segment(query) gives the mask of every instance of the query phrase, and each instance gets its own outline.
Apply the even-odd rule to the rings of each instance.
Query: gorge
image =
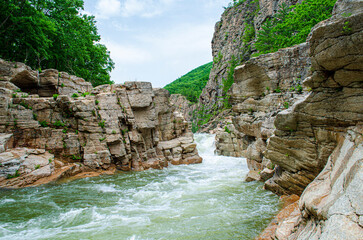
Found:
[[[1,189],[0,208],[6,214],[2,215],[0,238],[25,239],[60,238],[66,236],[71,239],[85,238],[158,239],[309,239],[362,239],[363,173],[363,2],[358,0],[337,0],[331,17],[317,24],[311,29],[306,42],[252,58],[256,52],[254,35],[266,20],[274,16],[282,4],[290,6],[304,2],[287,0],[265,1],[246,0],[227,8],[216,25],[212,45],[214,61],[210,76],[197,104],[192,105],[181,95],[171,95],[164,89],[153,89],[149,82],[137,82],[93,87],[83,79],[52,69],[34,70],[22,63],[0,60],[0,185]],[[215,156],[213,146],[214,136],[199,133],[193,136],[190,128],[198,125],[200,132],[215,133]],[[33,201],[34,197],[47,206],[44,210]],[[281,204],[276,196],[283,196],[285,203],[280,213]],[[21,204],[34,204],[25,211],[21,210]],[[276,217],[263,232],[269,221],[277,213]],[[39,187],[12,190],[31,186]],[[101,193],[107,200],[99,199]]]

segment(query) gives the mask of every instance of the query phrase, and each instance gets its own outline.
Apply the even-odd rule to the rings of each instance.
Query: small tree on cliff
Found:
[[[95,86],[102,84],[112,83],[109,75],[110,71],[114,68],[114,64],[106,47],[99,43],[100,39],[95,24],[94,16],[88,16],[79,12],[83,9],[83,0],[0,0],[0,41],[2,46],[0,49],[0,57],[12,61],[17,61],[24,62],[34,68],[53,68],[71,73],[84,78]]]

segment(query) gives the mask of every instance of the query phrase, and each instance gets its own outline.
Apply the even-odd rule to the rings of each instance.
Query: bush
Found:
[[[64,123],[58,120],[53,124],[55,127],[63,127],[66,125]]]
[[[53,94],[53,99],[56,100],[58,98],[59,94]]]
[[[105,120],[102,121],[97,124],[102,128],[106,127],[105,126]]]
[[[45,121],[39,121],[39,123],[41,126],[42,127],[48,127],[48,123]]]

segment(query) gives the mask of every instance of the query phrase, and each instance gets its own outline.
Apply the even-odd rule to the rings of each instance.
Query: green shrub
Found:
[[[303,89],[303,87],[299,84],[298,84],[295,89],[297,93],[302,93]]]
[[[83,97],[87,97],[85,96],[89,95],[91,94],[89,92],[85,92],[80,95]]]
[[[52,124],[56,127],[63,127],[66,125],[64,123],[58,120],[54,123]]]
[[[225,126],[224,130],[225,128],[225,132],[230,133],[232,132],[227,128],[229,127]]]
[[[277,93],[281,93],[281,89],[279,87],[275,89],[274,92]]]
[[[53,94],[53,99],[56,100],[58,98],[59,94]]]
[[[35,170],[40,168],[40,164],[38,164],[35,166]]]
[[[73,93],[72,98],[78,98],[80,96],[76,93]]]
[[[283,106],[284,104],[284,108],[288,109],[289,107],[289,103],[288,102],[284,102]]]
[[[44,120],[45,121],[39,121],[39,123],[41,126],[42,127],[48,127],[48,123]]]
[[[7,175],[7,179],[10,179],[15,178],[20,176],[20,174],[18,170],[17,169],[14,175],[9,174]]]
[[[71,159],[76,160],[80,160],[83,158],[79,155],[76,155],[74,154],[70,156]]]
[[[99,104],[99,100],[95,100],[95,104],[98,105]]]
[[[105,126],[105,120],[103,120],[97,124],[102,128],[106,127]]]

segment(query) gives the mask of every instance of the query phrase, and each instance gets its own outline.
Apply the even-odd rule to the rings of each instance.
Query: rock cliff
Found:
[[[281,166],[282,172],[265,183],[266,187],[275,191],[289,193],[303,191],[301,198],[294,211],[279,224],[273,236],[277,239],[362,239],[363,234],[362,209],[363,189],[362,185],[363,175],[362,165],[363,157],[363,70],[363,2],[343,0],[337,2],[332,19],[323,22],[314,27],[308,39],[313,71],[313,75],[305,80],[304,84],[312,88],[311,93],[302,101],[296,104],[293,111],[278,114],[275,121],[276,129],[275,136],[271,137],[266,154],[272,161]],[[307,174],[318,174],[311,183],[305,179]],[[294,126],[293,131],[287,132],[283,129],[283,125]],[[280,156],[285,152],[290,153],[292,157],[287,159]]]
[[[234,156],[245,156],[251,170],[246,180],[265,180],[265,188],[280,195],[287,194],[301,195],[300,200],[290,205],[280,217],[271,234],[271,227],[257,239],[359,239],[363,236],[361,210],[363,196],[362,177],[363,91],[363,1],[354,1],[342,0],[337,1],[332,18],[322,22],[313,28],[306,43],[251,59],[235,69],[230,101],[235,115],[232,119],[233,127],[228,127],[228,131],[221,129],[217,135],[217,141],[229,144],[217,144],[219,153]]]
[[[229,91],[233,113],[217,131],[216,139],[217,153],[230,156],[246,156],[250,172],[247,177],[246,181],[257,180],[265,182],[265,188],[281,195],[297,194],[302,198],[288,206],[278,215],[274,222],[258,239],[362,239],[363,234],[362,211],[363,198],[362,175],[363,85],[363,2],[358,0],[338,0],[335,6],[332,18],[320,23],[313,28],[306,43],[248,60],[234,70],[234,83]]]
[[[193,137],[183,116],[169,102],[169,93],[163,89],[153,89],[150,83],[144,82],[127,82],[123,85],[104,85],[94,88],[82,79],[52,69],[41,72],[34,71],[22,63],[14,63],[0,60],[0,130],[1,134],[0,139],[0,187],[21,187],[39,183],[45,178],[52,180],[65,176],[73,175],[85,172],[113,172],[115,168],[126,171],[133,170],[138,171],[154,168],[160,169],[171,164],[183,164],[198,163],[202,161],[197,152]]]
[[[233,71],[236,66],[250,59],[252,53],[256,51],[253,47],[256,31],[260,29],[262,23],[269,17],[273,15],[277,12],[280,5],[284,3],[288,5],[296,4],[298,0],[275,0],[271,1],[263,0],[258,1],[254,0],[247,0],[234,7],[229,7],[222,15],[220,21],[216,23],[214,35],[212,41],[212,55],[214,60],[209,79],[200,97],[197,109],[202,112],[201,116],[198,116],[195,122],[202,119],[203,121],[203,116],[212,115],[212,120],[216,114],[218,110],[224,107],[229,100],[224,97],[233,81]]]

